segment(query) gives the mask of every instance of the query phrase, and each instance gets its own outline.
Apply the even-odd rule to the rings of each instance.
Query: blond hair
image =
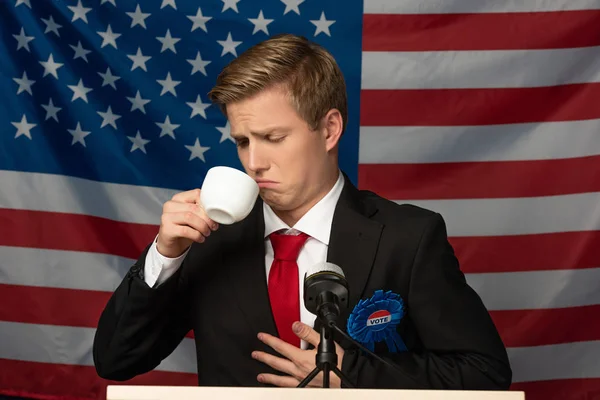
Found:
[[[227,116],[226,105],[249,97],[265,89],[281,85],[287,90],[291,104],[312,130],[317,129],[321,120],[329,110],[336,109],[341,113],[344,130],[347,124],[347,102],[346,87],[343,75],[337,63],[331,54],[321,46],[301,36],[289,34],[279,34],[255,45],[228,64],[218,76],[216,84],[208,94],[212,102],[218,105],[223,113]]]

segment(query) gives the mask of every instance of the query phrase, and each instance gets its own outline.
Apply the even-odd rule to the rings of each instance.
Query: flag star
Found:
[[[102,123],[100,128],[102,128],[106,126],[106,125],[110,125],[115,129],[117,129],[116,122],[121,116],[113,113],[110,104],[106,112],[97,112],[103,119]]]
[[[167,6],[171,6],[173,9],[177,10],[177,9],[176,5],[175,0],[163,0],[161,5],[161,9],[162,9]]]
[[[335,20],[327,20],[323,11],[319,20],[310,20],[310,22],[316,26],[314,36],[316,36],[320,33],[322,32],[329,36],[331,36],[329,29],[329,28],[332,24],[336,22]]]
[[[189,161],[191,161],[196,158],[200,159],[204,162],[206,162],[204,155],[204,153],[210,149],[210,147],[205,147],[201,146],[201,145],[198,138],[196,138],[196,140],[193,146],[187,145],[184,146],[191,152],[190,156]]]
[[[115,0],[101,0],[101,5],[105,3],[111,3],[112,5],[116,7],[116,5]]]
[[[93,9],[91,8],[83,7],[81,0],[78,0],[78,2],[77,6],[68,6],[68,7],[73,13],[73,17],[71,22],[75,22],[76,20],[81,19],[86,23],[88,23],[87,16],[85,15]]]
[[[192,75],[199,71],[200,72],[205,76],[207,76],[206,70],[205,68],[209,63],[210,65],[211,61],[206,61],[202,60],[199,50],[195,59],[189,59],[187,60],[193,67],[191,74]]]
[[[31,140],[32,139],[30,130],[38,125],[37,124],[29,123],[28,122],[26,117],[24,113],[20,122],[11,122],[11,124],[17,128],[17,132],[15,136],[15,139],[23,135],[27,137]]]
[[[78,45],[77,46],[69,45],[74,51],[75,53],[73,59],[81,58],[87,62],[88,62],[87,55],[88,54],[92,52],[83,48],[80,41],[78,41]]]
[[[63,108],[56,107],[54,106],[52,98],[50,98],[48,104],[46,105],[41,105],[45,110],[46,111],[46,115],[45,120],[52,118],[57,122],[59,122],[57,114]]]
[[[45,34],[49,32],[55,33],[59,38],[60,36],[58,29],[63,27],[54,21],[52,16],[50,16],[50,18],[46,20],[42,18],[41,20],[46,24],[46,28],[44,32]]]
[[[158,137],[169,136],[173,138],[174,140],[175,138],[174,130],[180,127],[180,125],[178,124],[172,124],[170,120],[170,117],[167,115],[164,123],[156,123],[161,129],[160,136]]]
[[[21,49],[21,48],[25,48],[28,52],[31,52],[29,46],[29,42],[35,39],[35,37],[31,36],[26,36],[24,32],[24,28],[22,27],[19,35],[14,35],[13,33],[13,37],[18,41],[17,47],[17,51]]]
[[[76,99],[80,98],[87,103],[88,103],[87,94],[88,93],[94,90],[90,88],[86,88],[83,84],[81,77],[77,85],[68,85],[68,86],[73,92],[73,96],[71,102],[75,101]]]
[[[150,59],[151,59],[151,56],[144,56],[141,51],[142,50],[139,46],[136,55],[127,55],[127,57],[131,59],[133,63],[131,70],[132,71],[139,67],[145,71],[147,72],[147,68],[145,63]]]
[[[263,15],[263,11],[261,9],[258,16],[258,17],[254,19],[252,18],[248,18],[248,19],[254,26],[253,34],[257,33],[258,31],[262,31],[266,34],[269,35],[268,28],[267,29],[268,24],[269,24],[275,20],[271,19],[265,19]]]
[[[22,78],[13,78],[14,81],[19,85],[17,93],[17,95],[23,92],[24,91],[28,92],[31,95],[33,95],[31,87],[36,81],[28,79],[26,71],[24,71],[23,74]]]
[[[239,41],[233,41],[232,37],[230,32],[229,32],[226,40],[222,41],[217,41],[223,48],[221,56],[223,56],[228,53],[230,53],[237,57],[236,47],[240,45],[243,42]]]
[[[152,100],[143,99],[140,95],[139,89],[136,94],[135,98],[131,97],[127,97],[127,98],[132,104],[131,110],[129,111],[133,111],[137,109],[141,111],[141,112],[145,114],[146,113],[145,109],[145,105],[149,103]]]
[[[132,147],[130,151],[131,152],[132,152],[138,149],[142,151],[145,155],[146,153],[145,145],[149,143],[151,141],[149,140],[143,139],[140,134],[139,130],[138,130],[135,137],[130,136],[126,137],[132,142]]]
[[[134,26],[139,25],[146,29],[145,19],[152,15],[150,14],[152,13],[142,13],[139,3],[136,7],[136,8],[135,12],[127,12],[126,14],[130,17],[132,18],[131,28],[136,27]]]
[[[168,49],[172,51],[172,52],[176,54],[175,44],[181,40],[181,39],[172,37],[168,28],[166,34],[164,37],[157,37],[156,39],[160,41],[162,44],[161,53]]]
[[[216,127],[216,128],[221,134],[222,135],[219,143],[221,143],[225,141],[226,140],[230,140],[235,143],[234,139],[231,136],[230,124],[228,120],[226,124],[224,127]]]
[[[17,7],[22,4],[23,4],[30,8],[31,10],[31,7],[30,0],[17,0],[15,6],[16,7]]]
[[[40,63],[44,68],[44,72],[43,77],[44,77],[49,74],[53,75],[57,80],[58,78],[58,69],[64,65],[63,63],[56,63],[53,58],[53,54],[51,53],[48,59],[48,61],[44,62],[40,61]]]
[[[74,143],[79,143],[86,147],[85,138],[87,136],[92,132],[88,131],[83,131],[81,127],[80,122],[78,122],[76,128],[74,129],[68,129],[68,131],[73,137],[71,144],[72,145],[76,144]]]
[[[241,1],[242,0],[221,0],[224,4],[223,6],[222,13],[229,9],[231,9],[235,11],[237,13],[239,13],[237,6],[237,3]]]
[[[109,24],[106,31],[102,32],[103,31],[98,31],[97,34],[101,36],[103,39],[103,43],[102,41],[101,48],[102,48],[108,45],[112,45],[115,49],[118,49],[116,42],[116,38],[117,40],[122,34],[113,32],[110,24]]]
[[[202,103],[201,99],[199,94],[195,102],[186,102],[186,104],[192,108],[192,110],[190,118],[192,118],[196,115],[201,115],[204,119],[208,118],[206,116],[205,110],[212,104],[210,103]]]
[[[163,80],[157,80],[157,81],[162,87],[161,96],[168,92],[172,93],[177,98],[177,94],[175,90],[175,87],[181,83],[181,81],[176,81],[172,80],[170,73],[171,72],[168,72],[167,77]]]
[[[306,0],[281,0],[286,6],[286,7],[284,11],[284,15],[291,11],[293,11],[300,15],[299,5],[303,3]]]
[[[102,87],[109,85],[113,87],[116,91],[116,87],[115,82],[121,77],[112,74],[109,67],[108,69],[107,67],[106,73],[102,74],[104,73],[98,72],[98,73],[103,79]]]
[[[206,32],[207,32],[206,23],[207,22],[213,18],[211,17],[207,17],[203,16],[201,8],[199,7],[195,16],[188,16],[186,17],[194,23],[191,29],[192,33],[195,29],[200,28]]]

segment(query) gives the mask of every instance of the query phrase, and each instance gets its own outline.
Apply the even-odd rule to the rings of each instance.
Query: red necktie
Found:
[[[291,235],[272,233],[270,237],[274,252],[274,259],[269,274],[268,287],[271,306],[276,325],[281,339],[300,348],[300,339],[292,332],[292,323],[300,320],[299,285],[297,258],[302,247],[309,236],[303,233],[296,235]]]

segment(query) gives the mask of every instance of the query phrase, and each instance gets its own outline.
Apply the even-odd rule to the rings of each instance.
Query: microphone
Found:
[[[332,327],[336,324],[336,321],[340,314],[340,307],[348,308],[349,296],[348,285],[343,272],[341,268],[333,263],[323,262],[314,265],[308,269],[305,275],[304,286],[304,298],[305,306],[308,311],[318,316],[327,326]]]

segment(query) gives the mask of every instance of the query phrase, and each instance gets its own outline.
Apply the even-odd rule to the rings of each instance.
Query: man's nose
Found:
[[[249,161],[248,168],[254,172],[264,170],[268,168],[268,161],[263,148],[261,147],[259,143],[254,142],[249,144]]]

